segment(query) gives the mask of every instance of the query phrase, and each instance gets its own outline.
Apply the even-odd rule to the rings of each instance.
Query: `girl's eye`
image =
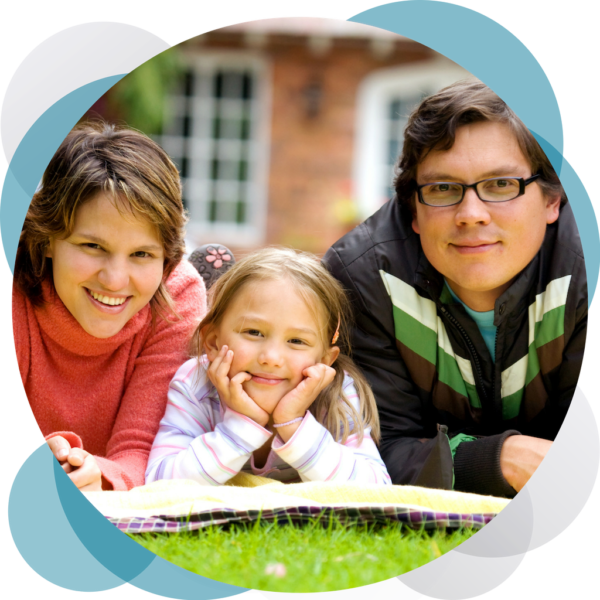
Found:
[[[249,335],[258,337],[262,335],[260,331],[255,329],[249,329],[251,330],[247,330],[243,333],[245,333]]]
[[[302,340],[298,338],[293,338],[289,340],[289,344],[290,343],[298,345],[305,345],[306,343]]]
[[[101,250],[102,249],[100,245],[95,243],[83,243],[82,246],[86,248],[93,249],[97,249]]]
[[[143,251],[137,251],[139,252],[135,252],[131,255],[134,257],[139,258],[151,257],[152,255],[147,252]]]

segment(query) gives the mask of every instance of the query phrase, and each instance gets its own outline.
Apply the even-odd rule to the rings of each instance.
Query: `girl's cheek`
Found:
[[[310,367],[316,365],[314,364],[318,364],[314,361],[304,361],[298,365],[295,369],[295,374],[298,384],[304,377],[304,376],[303,372]]]
[[[249,362],[255,357],[251,351],[242,344],[236,343],[235,340],[224,341],[234,353],[234,359],[233,357],[232,367],[240,368],[238,370],[246,370]]]

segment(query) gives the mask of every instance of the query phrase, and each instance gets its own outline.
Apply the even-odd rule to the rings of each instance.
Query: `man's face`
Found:
[[[508,288],[517,274],[525,268],[537,253],[543,241],[547,225],[556,221],[559,214],[560,196],[548,198],[544,194],[535,180],[526,187],[524,195],[506,202],[494,203],[480,201],[473,189],[468,189],[461,204],[445,207],[431,207],[415,201],[416,207],[412,225],[414,231],[419,234],[424,253],[433,266],[445,277],[452,289],[463,302],[476,311],[492,310],[496,299]],[[448,151],[432,151],[422,160],[417,169],[417,181],[418,185],[442,181],[470,184],[488,178],[506,176],[528,178],[533,175],[528,161],[521,151],[516,138],[507,125],[493,122],[480,122],[457,128],[454,146]]]

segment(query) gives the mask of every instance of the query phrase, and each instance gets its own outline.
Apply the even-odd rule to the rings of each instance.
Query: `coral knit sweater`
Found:
[[[144,484],[144,475],[151,446],[166,408],[168,386],[177,369],[188,357],[186,350],[192,331],[206,311],[206,296],[204,284],[195,269],[186,261],[182,261],[166,282],[181,320],[168,321],[158,318],[153,332],[149,305],[134,315],[119,333],[107,339],[96,338],[85,332],[59,299],[51,282],[43,283],[43,306],[36,307],[15,287],[13,291],[13,324],[18,363],[24,385],[33,413],[44,436],[62,435],[75,447],[82,447],[95,456],[104,478],[117,490],[125,490]]]

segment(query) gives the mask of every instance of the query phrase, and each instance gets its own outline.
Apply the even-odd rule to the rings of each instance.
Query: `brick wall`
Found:
[[[332,39],[330,47],[319,53],[312,49],[307,38],[300,36],[270,36],[261,47],[251,49],[268,58],[271,66],[272,111],[266,243],[292,246],[320,254],[356,223],[346,221],[352,201],[352,176],[355,130],[357,89],[364,77],[377,69],[431,59],[434,53],[422,45],[398,37],[384,59],[372,51],[370,39]],[[247,49],[242,35],[214,32],[189,43],[186,48],[208,53],[211,49]],[[311,104],[307,96],[320,90],[320,100]],[[249,248],[232,248],[236,254],[244,254]]]

